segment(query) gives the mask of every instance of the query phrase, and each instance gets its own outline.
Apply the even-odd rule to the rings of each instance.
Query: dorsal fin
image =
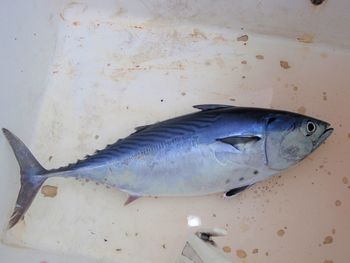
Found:
[[[139,126],[134,128],[136,132],[143,130],[151,126],[152,125],[142,125],[144,126]]]
[[[203,104],[199,105],[195,105],[192,107],[203,111],[210,110],[225,108],[233,107],[235,106],[229,105],[213,104]]]

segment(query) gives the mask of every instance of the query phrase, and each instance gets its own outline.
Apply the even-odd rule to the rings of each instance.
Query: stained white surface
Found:
[[[349,1],[328,1],[316,8],[307,2],[273,1],[219,1],[215,2],[155,1],[95,1],[89,2],[7,1],[0,15],[2,32],[0,119],[1,126],[8,128],[23,139],[46,168],[52,168],[71,162],[132,132],[134,127],[147,124],[193,111],[191,105],[210,103],[279,108],[308,114],[330,122],[336,130],[325,144],[299,165],[279,177],[256,185],[234,199],[223,199],[221,195],[191,198],[143,198],[124,208],[125,195],[117,190],[66,179],[49,179],[46,184],[58,186],[58,193],[53,199],[39,193],[23,221],[10,231],[4,231],[20,186],[18,168],[4,137],[0,139],[1,190],[0,221],[3,231],[1,237],[4,244],[0,246],[0,262],[29,262],[173,262],[184,245],[187,235],[197,230],[188,226],[188,217],[194,215],[201,219],[201,227],[219,227],[227,229],[229,236],[218,239],[218,245],[230,247],[229,257],[238,262],[323,262],[327,260],[346,262],[350,255],[346,248],[349,241],[350,197],[350,177],[348,170],[350,147],[350,125],[348,113],[350,53],[347,48],[350,44]],[[244,250],[247,256],[243,259],[237,256],[236,250]],[[332,236],[332,244],[322,244],[327,236]],[[243,35],[249,36],[247,43],[236,39]],[[259,253],[251,253],[256,247]]]

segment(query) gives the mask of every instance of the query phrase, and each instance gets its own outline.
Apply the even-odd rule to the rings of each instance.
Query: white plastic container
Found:
[[[46,1],[42,0],[3,1],[0,11],[1,61],[0,125],[11,130],[27,144],[46,169],[64,165],[129,134],[135,127],[191,112],[193,104],[216,103],[274,108],[297,111],[331,122],[335,131],[325,144],[299,165],[278,177],[256,185],[234,199],[225,200],[219,195],[191,198],[144,198],[124,208],[125,194],[117,190],[66,179],[50,179],[44,184],[58,187],[57,196],[50,198],[39,193],[22,222],[9,231],[5,231],[19,188],[19,169],[7,142],[0,136],[1,167],[0,200],[0,223],[1,229],[0,262],[124,262],[173,262],[183,247],[187,236],[201,227],[218,227],[227,229],[228,236],[216,241],[234,262],[265,263],[323,262],[346,263],[349,257],[350,187],[349,161],[350,151],[349,85],[350,81],[350,1],[326,1],[317,6],[307,0],[299,1],[231,1],[227,0],[211,1],[162,0],[136,1]]]

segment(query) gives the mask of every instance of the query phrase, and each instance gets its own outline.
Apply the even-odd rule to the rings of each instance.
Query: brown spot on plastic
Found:
[[[340,200],[336,200],[335,203],[335,205],[338,207],[342,205],[340,204],[342,204]]]
[[[308,44],[309,43],[313,43],[314,37],[314,35],[310,34],[305,34],[303,35],[299,36],[301,37],[297,37],[297,40],[300,42]]]
[[[291,67],[287,61],[281,60],[280,62],[280,66],[285,69],[287,69],[291,68]]]
[[[256,55],[256,59],[261,60],[265,59],[264,58],[264,56],[262,55]]]
[[[225,253],[231,253],[231,248],[229,246],[225,246],[222,248]]]
[[[237,41],[247,42],[248,40],[248,35],[243,35],[239,37],[238,36]]]
[[[302,106],[298,108],[297,111],[297,112],[301,114],[305,114],[306,112],[306,108],[303,106]]]
[[[333,237],[331,236],[326,236],[324,239],[323,244],[327,245],[325,244],[331,244],[333,241]]]
[[[57,194],[57,188],[58,187],[49,185],[45,185],[41,188],[41,192],[44,196],[45,197],[55,197]]]
[[[75,26],[80,26],[80,22],[78,21],[74,21],[72,24]]]
[[[332,260],[324,260],[323,263],[334,263],[334,261]]]
[[[293,86],[293,91],[298,91],[298,87],[297,86]]]
[[[193,31],[190,35],[191,37],[201,39],[207,39],[207,36],[202,32],[198,29],[194,28],[196,29],[193,29]]]
[[[255,248],[252,250],[252,254],[256,254],[260,251],[259,250],[258,248]]]
[[[236,253],[237,257],[242,258],[246,258],[247,257],[247,253],[243,250],[242,249],[238,249],[237,251],[236,249]]]
[[[346,177],[344,177],[343,176],[342,181],[344,184],[348,184],[348,178]]]
[[[277,232],[277,235],[281,237],[284,236],[285,232],[283,229],[279,229]]]
[[[248,61],[245,60],[241,61],[241,64],[247,64],[247,62]]]

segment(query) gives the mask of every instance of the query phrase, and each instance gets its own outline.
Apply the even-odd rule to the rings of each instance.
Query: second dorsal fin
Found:
[[[209,110],[212,110],[224,108],[235,107],[231,105],[212,104],[202,104],[200,105],[195,105],[192,107],[203,111]]]

